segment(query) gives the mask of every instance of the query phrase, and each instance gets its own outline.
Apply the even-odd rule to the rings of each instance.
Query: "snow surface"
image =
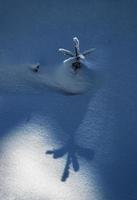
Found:
[[[95,78],[95,70],[92,70],[88,68],[88,64],[81,63],[81,68],[75,72],[72,67],[72,63],[77,61],[68,60],[68,61],[57,66],[53,66],[52,69],[48,66],[44,66],[39,64],[40,66],[38,73],[34,71],[38,64],[34,64],[14,65],[13,66],[9,65],[1,65],[0,70],[0,91],[1,95],[14,95],[12,94],[23,95],[29,94],[31,95],[38,94],[42,93],[41,94],[45,93],[46,89],[48,88],[60,91],[61,92],[70,95],[74,94],[74,95],[83,93],[87,91],[93,87],[92,85],[93,81]]]
[[[0,200],[59,200],[93,200],[137,200],[137,192],[136,188],[137,182],[137,147],[136,149],[137,139],[136,135],[137,129],[137,125],[136,121],[137,115],[137,80],[136,76],[137,72],[137,58],[136,54],[137,50],[137,0],[124,0],[70,1],[26,0],[22,1],[12,0],[0,0],[0,22],[1,26],[0,35],[0,153]],[[72,50],[72,38],[75,36],[79,37],[82,50],[95,47],[96,51],[89,57],[91,68],[86,68],[82,73],[82,82],[79,83],[80,74],[76,77],[68,67],[60,64],[65,59],[57,51],[61,46]],[[70,165],[69,176],[63,183],[61,179],[67,160],[68,153],[73,157],[75,166]],[[67,151],[66,155],[54,160],[52,155],[46,154],[46,152],[57,150],[63,147]],[[101,77],[105,75],[105,80],[102,84],[99,77],[99,85],[95,83],[99,76],[92,79],[92,72],[100,72],[101,69]],[[38,61],[40,64],[40,71],[36,74],[32,69]],[[80,95],[66,95],[63,91],[71,91],[79,93],[78,88],[80,88]],[[75,152],[78,151],[78,146],[82,148],[83,157],[77,153],[75,158]],[[75,173],[73,167],[79,169],[75,161],[78,160],[80,169]],[[85,92],[87,85],[91,86],[89,92]],[[64,79],[59,79],[63,75]]]

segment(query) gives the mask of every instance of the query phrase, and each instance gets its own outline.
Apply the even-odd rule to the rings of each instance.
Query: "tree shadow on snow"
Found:
[[[48,150],[46,153],[46,154],[53,155],[53,158],[56,159],[60,158],[67,154],[67,157],[65,166],[61,179],[62,182],[66,181],[69,176],[70,172],[70,167],[72,167],[75,172],[78,172],[80,168],[79,162],[78,159],[79,156],[82,157],[88,161],[91,161],[94,157],[94,151],[91,149],[83,147],[81,147],[75,143],[74,137],[72,136],[71,136],[67,143],[67,144],[60,148],[52,150]]]
[[[64,136],[65,138],[69,138],[66,144],[58,149],[48,150],[46,152],[47,155],[52,155],[54,159],[58,159],[64,157],[62,156],[66,156],[66,162],[63,173],[61,179],[61,181],[65,182],[69,176],[70,175],[70,171],[71,167],[74,171],[74,172],[78,172],[80,168],[79,160],[79,156],[89,161],[93,160],[94,156],[94,150],[90,149],[91,148],[82,147],[78,145],[78,142],[75,136],[78,129],[80,125],[84,119],[85,115],[87,112],[89,103],[96,92],[100,87],[101,80],[99,76],[97,80],[95,79],[96,77],[93,76],[94,87],[93,87],[91,92],[89,94],[85,95],[65,97],[63,97],[58,100],[56,98],[56,102],[58,106],[54,105],[53,112],[58,122],[61,126],[64,131],[64,134],[63,139],[61,134],[56,134],[59,140],[64,140]]]

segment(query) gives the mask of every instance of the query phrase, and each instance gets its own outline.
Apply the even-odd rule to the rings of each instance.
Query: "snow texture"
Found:
[[[137,129],[137,80],[136,76],[137,72],[137,1],[121,0],[99,0],[71,1],[25,0],[21,1],[15,0],[0,0],[0,126],[0,200],[97,200],[137,200],[137,171],[137,139],[136,135]],[[71,66],[72,59],[67,57],[64,63],[64,56],[57,51],[61,46],[73,52],[72,39],[75,35],[80,41],[80,52],[93,47],[97,49],[82,62],[82,68],[75,73]]]
[[[37,70],[37,63],[35,64],[13,65],[14,66],[6,65],[2,65],[0,69],[0,91],[2,95],[9,95],[18,94],[22,95],[31,94],[29,95],[36,94],[40,94],[46,93],[47,88],[49,88],[60,91],[60,92],[68,94],[80,94],[85,92],[89,89],[92,88],[92,84],[94,77],[94,69],[93,72],[86,66],[87,65],[81,64],[81,69],[80,69],[76,72],[75,72],[72,67],[72,63],[75,61],[68,60],[65,64],[61,64],[57,66],[52,67],[52,68],[40,65],[38,71],[34,71]]]

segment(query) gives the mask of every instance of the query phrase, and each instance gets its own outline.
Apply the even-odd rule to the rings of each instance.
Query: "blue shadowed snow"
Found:
[[[75,199],[86,200],[137,200],[137,192],[136,188],[137,182],[137,150],[136,146],[137,140],[136,134],[137,130],[137,125],[136,121],[137,115],[137,80],[136,76],[137,72],[137,58],[136,54],[137,50],[137,0],[106,0],[64,1],[30,0],[18,1],[0,0],[0,89],[1,93],[0,104],[0,134],[1,138],[0,155],[0,199],[9,200],[14,199],[25,200],[50,199],[71,200]],[[64,95],[42,85],[38,85],[36,81],[30,83],[26,68],[31,73],[29,66],[39,62],[44,70],[54,70],[65,59],[57,50],[60,48],[65,48],[73,50],[72,39],[76,35],[80,40],[80,46],[82,50],[95,47],[96,51],[91,54],[88,59],[91,66],[105,76],[105,80],[99,88],[93,80],[93,88],[87,93],[80,95],[72,96]],[[54,158],[61,157],[58,159],[54,159],[49,155],[44,153],[53,154]],[[64,181],[68,176],[66,183],[60,181],[61,177]],[[18,81],[19,86],[16,90],[16,81]],[[19,74],[22,69],[24,75]],[[69,167],[70,159],[71,163]]]

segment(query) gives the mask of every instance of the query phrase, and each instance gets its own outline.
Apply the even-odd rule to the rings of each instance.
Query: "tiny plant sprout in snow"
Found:
[[[86,61],[85,56],[89,54],[95,50],[94,48],[87,50],[82,53],[80,51],[80,46],[79,41],[77,37],[75,37],[73,38],[74,46],[74,53],[68,50],[61,48],[58,50],[61,52],[66,56],[68,56],[69,57],[65,60],[64,61],[62,66],[57,69],[56,74],[56,79],[59,85],[65,92],[73,94],[79,94],[84,92],[91,88],[92,80],[92,70],[87,66],[87,62]]]
[[[81,68],[82,61],[86,60],[85,59],[85,56],[89,54],[95,50],[95,48],[90,49],[85,51],[82,53],[80,53],[80,46],[79,41],[77,37],[74,37],[73,39],[75,51],[73,54],[71,51],[61,48],[58,50],[61,52],[65,55],[71,57],[67,59],[63,62],[66,63],[68,62],[69,64],[69,61],[72,61],[72,66],[71,66],[75,72],[79,69]]]
[[[30,66],[30,67],[33,72],[38,72],[40,67],[40,63],[37,63]]]

